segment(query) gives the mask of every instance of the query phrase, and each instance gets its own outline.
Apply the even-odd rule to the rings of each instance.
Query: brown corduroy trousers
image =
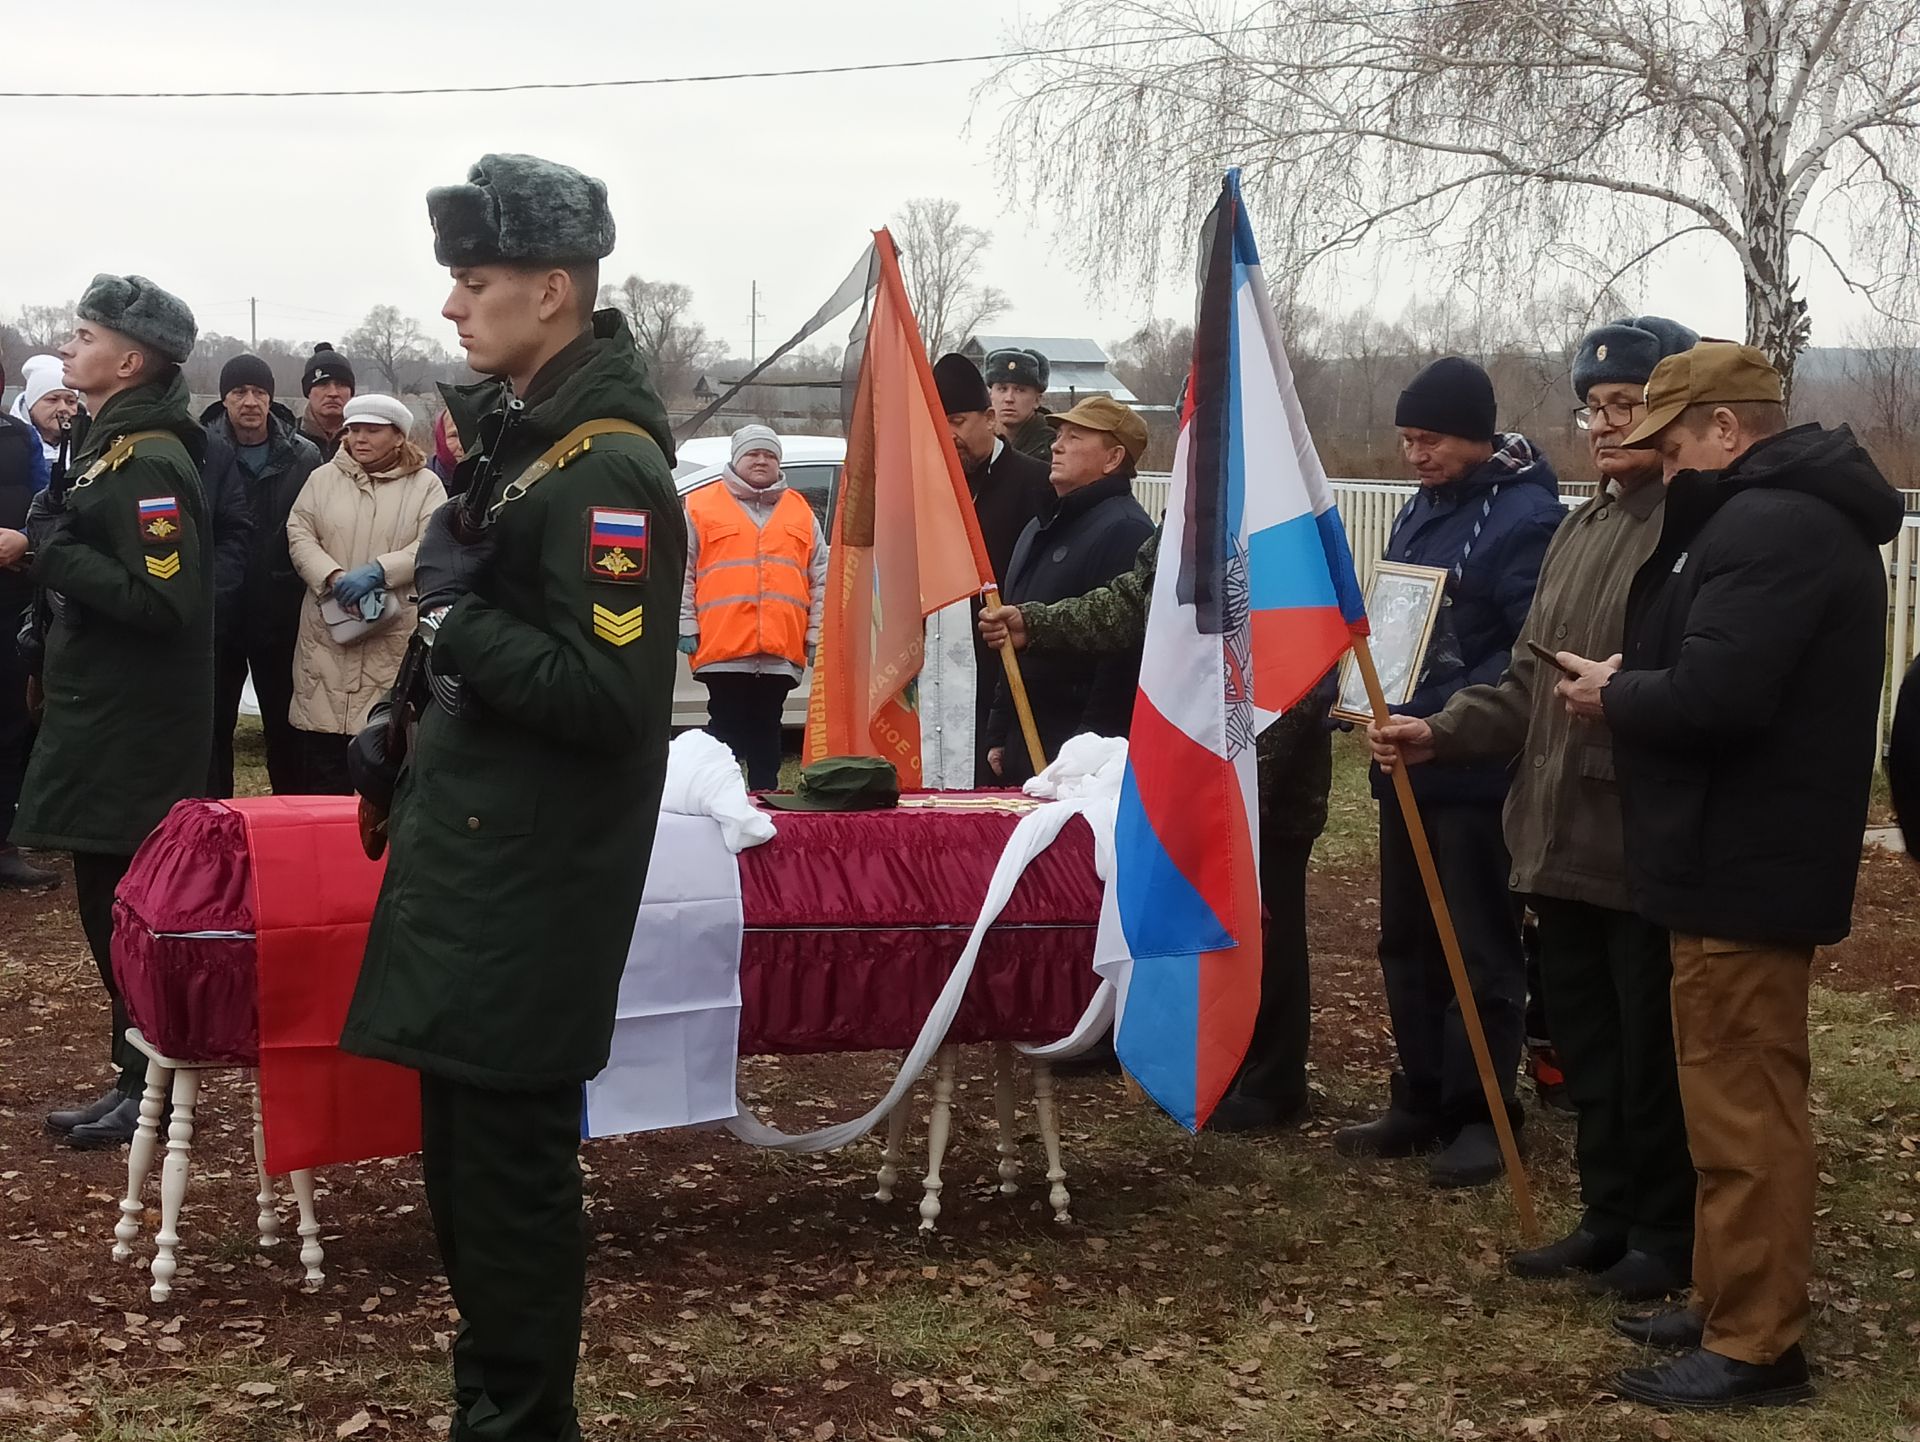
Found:
[[[1810,1309],[1816,1162],[1808,1105],[1809,1064],[1807,1006],[1812,947],[1770,945],[1675,933],[1671,939],[1673,1021],[1680,1088],[1690,1149],[1698,1176],[1694,1261],[1694,1303],[1705,1320],[1704,1346],[1715,1353],[1754,1364],[1771,1363],[1801,1339]]]

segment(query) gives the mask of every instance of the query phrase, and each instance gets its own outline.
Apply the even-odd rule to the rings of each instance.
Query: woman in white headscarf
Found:
[[[444,488],[409,435],[414,418],[404,403],[391,396],[366,394],[347,401],[340,450],[308,478],[292,508],[286,530],[292,562],[309,589],[296,642],[290,722],[302,733],[310,788],[323,793],[351,794],[346,759],[348,741],[364,724],[372,706],[393,684],[415,623],[411,594],[417,545],[431,513],[446,500]]]

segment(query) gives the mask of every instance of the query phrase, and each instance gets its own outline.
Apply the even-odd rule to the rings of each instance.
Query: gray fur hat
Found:
[[[524,154],[488,154],[470,167],[466,183],[432,188],[426,200],[434,231],[436,261],[450,267],[509,262],[573,262],[602,259],[614,249],[615,233],[604,182],[564,165]]]
[[[997,349],[987,357],[983,375],[989,385],[1002,382],[1027,386],[1045,393],[1050,377],[1050,366],[1047,358],[1034,348],[1008,348]]]
[[[86,289],[76,307],[77,316],[116,331],[144,345],[175,364],[183,363],[191,354],[197,337],[197,324],[191,311],[181,300],[140,275],[97,274]]]
[[[1700,338],[1696,332],[1671,320],[1654,316],[1622,319],[1591,331],[1581,339],[1571,372],[1575,397],[1584,403],[1592,386],[1613,383],[1644,385],[1662,359],[1691,349]]]

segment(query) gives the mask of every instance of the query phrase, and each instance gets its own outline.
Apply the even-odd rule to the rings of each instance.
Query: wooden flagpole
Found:
[[[1530,1246],[1540,1246],[1542,1238],[1525,1170],[1521,1161],[1503,1093],[1495,1074],[1481,1021],[1448,905],[1444,896],[1427,833],[1419,813],[1406,764],[1396,764],[1391,773],[1397,797],[1434,918],[1469,1043],[1476,1064],[1519,1217],[1523,1239]],[[1366,636],[1355,635],[1352,646],[1377,724],[1385,725],[1390,715]]]
[[[1033,773],[1037,775],[1046,768],[1047,760],[1039,737],[1011,636],[999,649],[1016,712],[1028,753]],[[982,593],[984,606],[998,609],[1003,605],[997,585],[987,586]],[[981,679],[976,677],[976,685],[981,684]]]

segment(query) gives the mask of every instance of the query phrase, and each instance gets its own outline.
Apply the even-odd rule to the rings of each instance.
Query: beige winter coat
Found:
[[[286,527],[292,563],[310,590],[301,614],[294,664],[291,723],[301,730],[348,735],[361,728],[372,706],[393,683],[415,624],[415,607],[410,603],[417,545],[429,517],[447,498],[442,484],[424,464],[420,451],[408,442],[391,469],[370,476],[343,449],[310,475],[294,504]],[[387,607],[399,613],[356,643],[344,646],[333,642],[319,609],[330,579],[337,571],[349,571],[371,560],[378,560],[386,576]]]

